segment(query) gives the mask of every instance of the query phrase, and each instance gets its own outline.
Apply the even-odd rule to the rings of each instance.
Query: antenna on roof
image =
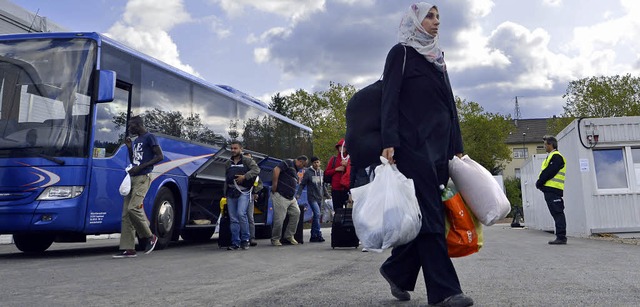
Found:
[[[39,10],[40,9],[38,9],[35,14],[29,27],[27,31],[29,33],[31,33],[32,28],[35,21],[38,16]]]
[[[517,128],[518,126],[518,120],[521,119],[521,113],[518,101],[518,97],[520,96],[515,96],[515,105],[514,120],[514,124]],[[521,95],[520,97],[522,97]]]

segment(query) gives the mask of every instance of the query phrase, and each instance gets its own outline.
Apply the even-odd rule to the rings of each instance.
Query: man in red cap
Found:
[[[335,146],[337,150],[337,155],[331,157],[327,164],[327,167],[325,171],[325,177],[330,177],[331,193],[334,211],[338,208],[344,208],[348,200],[349,184],[348,170],[350,166],[349,163],[349,157],[343,138]],[[342,180],[346,173],[347,177]]]

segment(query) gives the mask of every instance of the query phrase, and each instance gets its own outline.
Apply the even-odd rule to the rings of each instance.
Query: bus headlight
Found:
[[[52,186],[46,188],[40,195],[36,200],[57,200],[73,198],[78,196],[83,193],[84,187],[82,186]]]

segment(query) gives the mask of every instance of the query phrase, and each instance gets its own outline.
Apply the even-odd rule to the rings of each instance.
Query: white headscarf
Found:
[[[398,38],[399,42],[407,46],[411,46],[426,58],[430,62],[434,64],[436,68],[443,72],[446,70],[446,65],[444,60],[443,53],[439,45],[438,39],[438,35],[433,36],[424,29],[421,24],[431,8],[435,7],[437,6],[424,2],[420,2],[412,5],[402,19],[399,29]]]

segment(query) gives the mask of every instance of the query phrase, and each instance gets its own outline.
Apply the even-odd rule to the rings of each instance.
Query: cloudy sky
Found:
[[[152,56],[216,84],[229,85],[267,102],[274,93],[288,94],[298,89],[313,91],[327,90],[330,81],[362,87],[376,80],[381,74],[387,52],[397,41],[397,27],[402,15],[413,1],[400,0],[92,0],[10,0],[15,3],[70,30],[107,33],[114,38]],[[563,96],[570,81],[591,76],[626,74],[638,75],[640,71],[640,1],[634,0],[448,0],[437,3],[441,14],[440,40],[445,53],[455,96],[480,103],[486,111],[513,115],[517,95],[522,118],[539,118],[562,114]]]

